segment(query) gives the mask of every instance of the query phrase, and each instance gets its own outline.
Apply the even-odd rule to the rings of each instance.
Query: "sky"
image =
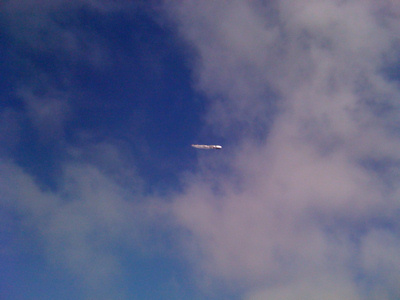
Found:
[[[400,6],[396,0],[235,0],[231,1],[7,0],[0,3],[0,299],[308,299],[393,300],[400,297]],[[201,150],[190,147],[193,143],[223,145],[223,150]]]

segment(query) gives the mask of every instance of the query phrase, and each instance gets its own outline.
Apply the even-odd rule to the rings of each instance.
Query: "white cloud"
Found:
[[[114,298],[125,299],[124,292],[126,288],[123,283],[124,268],[120,265],[123,254],[128,248],[131,254],[144,255],[144,249],[148,252],[152,248],[145,246],[152,237],[147,235],[150,222],[156,223],[158,211],[147,202],[145,206],[139,197],[134,191],[134,186],[127,188],[107,174],[109,170],[101,171],[97,166],[78,161],[65,163],[62,175],[59,179],[59,188],[55,191],[46,191],[40,188],[32,176],[28,174],[15,164],[2,160],[0,164],[0,198],[3,209],[17,216],[22,220],[19,226],[29,230],[35,235],[33,244],[29,244],[30,248],[40,249],[46,259],[54,269],[65,270],[75,278],[89,298],[109,299]],[[1,251],[10,251],[5,248]]]
[[[387,7],[397,6],[393,2],[316,0],[281,1],[185,1],[178,5],[168,2],[165,7],[181,35],[196,53],[193,69],[197,88],[209,97],[208,125],[223,136],[239,126],[245,127],[234,148],[221,164],[215,159],[202,159],[198,173],[185,179],[186,189],[171,200],[171,213],[177,224],[190,235],[183,235],[181,244],[185,257],[191,261],[204,287],[219,288],[242,292],[248,299],[314,299],[324,298],[362,299],[371,290],[370,299],[398,299],[398,295],[400,239],[395,224],[400,205],[399,166],[400,154],[399,117],[390,111],[398,104],[399,85],[382,71],[399,51],[395,39],[400,16],[393,10],[388,16]],[[4,207],[17,211],[41,238],[47,257],[80,278],[91,295],[107,297],[114,293],[113,284],[122,272],[116,248],[128,246],[139,251],[150,237],[145,237],[152,225],[164,231],[165,222],[155,221],[168,210],[163,198],[155,208],[153,201],[134,201],[141,184],[134,169],[126,168],[118,149],[108,144],[70,149],[71,161],[66,162],[56,191],[43,191],[31,176],[13,163],[0,161],[0,198]],[[5,5],[10,34],[36,51],[55,51],[82,58],[94,57],[94,65],[105,58],[96,38],[60,26],[49,15],[66,1],[14,1]],[[61,131],[69,112],[68,102],[62,97],[38,97],[28,89],[23,95],[29,117],[39,129],[51,125]],[[73,1],[71,5],[88,5],[96,9],[109,9],[106,1]],[[268,137],[259,141],[249,133],[268,131]],[[224,175],[219,168],[223,163],[233,174]],[[38,14],[22,23],[31,9]]]
[[[325,299],[329,300],[340,299],[347,299],[352,300],[363,299],[358,293],[352,285],[351,278],[346,278],[342,273],[327,279],[323,274],[322,278],[317,275],[313,278],[308,278],[300,279],[299,281],[289,285],[285,285],[277,287],[268,288],[262,291],[258,291],[245,297],[246,300],[260,300],[265,299],[288,300],[295,300],[293,299],[304,300],[308,299],[311,300]]]
[[[237,142],[234,155],[227,159],[229,167],[241,178],[239,186],[230,176],[213,175],[205,166],[187,184],[185,192],[175,199],[174,210],[179,223],[192,233],[192,239],[183,241],[187,249],[195,249],[189,255],[205,280],[211,282],[223,282],[223,286],[236,290],[267,290],[253,293],[255,298],[289,299],[301,294],[304,299],[318,299],[322,295],[333,298],[362,299],[365,292],[363,279],[355,280],[359,272],[367,276],[359,262],[365,250],[360,241],[383,220],[391,223],[400,207],[398,200],[398,183],[393,184],[393,168],[384,167],[388,164],[399,166],[400,141],[398,130],[399,118],[390,112],[397,104],[400,93],[399,84],[382,72],[399,48],[393,38],[396,28],[393,24],[393,16],[383,12],[386,1],[381,6],[372,1],[326,1],[255,1],[203,2],[187,1],[178,6],[166,6],[182,36],[195,52],[194,69],[197,87],[210,98],[209,122],[212,126],[233,130],[235,122],[246,122],[253,128],[266,127],[273,120],[268,137],[261,141],[252,139],[250,135],[244,135]],[[277,113],[271,116],[270,105],[276,105]],[[397,249],[398,236],[394,236],[393,248]],[[395,291],[387,300],[400,295]],[[382,281],[384,286],[396,278]],[[381,269],[375,263],[373,269]]]

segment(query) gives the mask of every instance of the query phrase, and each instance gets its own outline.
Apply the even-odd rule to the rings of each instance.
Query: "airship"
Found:
[[[204,149],[208,150],[213,149],[222,149],[222,146],[218,145],[206,145],[192,144],[191,146],[198,149]]]

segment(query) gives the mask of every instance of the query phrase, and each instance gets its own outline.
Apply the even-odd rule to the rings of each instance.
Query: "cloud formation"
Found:
[[[57,273],[76,282],[78,291],[67,290],[73,295],[78,295],[84,299],[127,299],[128,290],[134,285],[127,277],[143,270],[133,270],[121,265],[123,261],[131,263],[131,268],[137,268],[135,263],[155,252],[159,251],[157,242],[164,231],[158,211],[163,211],[163,207],[155,207],[152,199],[143,195],[143,180],[139,177],[133,157],[127,154],[125,143],[112,136],[98,137],[95,129],[85,127],[88,109],[103,109],[104,99],[84,99],[89,103],[82,115],[77,115],[82,106],[82,86],[76,83],[83,78],[87,81],[95,77],[93,73],[109,63],[111,44],[102,30],[90,27],[101,17],[120,12],[122,8],[127,15],[136,4],[114,1],[79,0],[75,1],[35,1],[11,0],[0,4],[0,22],[5,25],[1,30],[9,44],[4,49],[11,61],[10,73],[5,74],[10,81],[10,94],[5,96],[7,109],[1,109],[0,136],[2,143],[0,154],[0,191],[1,213],[8,217],[0,229],[2,235],[9,223],[30,234],[22,236],[10,229],[10,242],[1,245],[1,259],[7,260],[10,254],[24,252],[15,245],[23,244],[30,256],[37,254],[47,273]],[[107,123],[109,117],[105,113],[103,120],[96,114],[97,122]],[[83,123],[82,127],[71,127],[71,121]],[[16,293],[12,287],[5,286],[5,293]],[[49,290],[48,282],[34,283]],[[74,81],[73,74],[81,76]]]
[[[207,298],[232,295],[246,299],[396,299],[400,297],[400,225],[398,220],[400,191],[399,81],[391,68],[398,63],[400,6],[394,1],[352,0],[197,1],[165,2],[153,12],[159,23],[168,26],[182,39],[192,55],[187,61],[192,71],[194,88],[207,99],[208,109],[204,118],[206,131],[227,141],[222,152],[200,153],[197,169],[180,177],[184,188],[170,187],[171,195],[160,189],[149,195],[135,166],[136,160],[153,159],[127,155],[125,147],[113,137],[102,140],[94,132],[77,129],[75,143],[69,144],[64,134],[79,99],[68,72],[70,64],[85,64],[95,69],[103,66],[110,57],[109,46],[100,32],[85,28],[74,14],[81,9],[97,15],[133,8],[122,1],[78,0],[39,1],[13,0],[0,4],[0,15],[23,75],[14,87],[20,105],[0,111],[0,142],[5,141],[0,160],[0,196],[2,207],[14,222],[30,230],[37,246],[54,268],[62,268],[79,281],[88,299],[131,298],[123,263],[150,255],[184,257],[191,265],[182,272],[192,276]],[[56,161],[59,169],[53,185],[47,185],[14,156],[13,150],[22,144],[24,130],[32,126],[59,146]],[[168,285],[181,292],[185,283],[173,278]],[[3,254],[15,250],[11,242],[0,249]],[[161,59],[149,62],[158,70]],[[61,68],[54,71],[51,62],[57,62]]]
[[[8,212],[13,212],[17,218],[23,218],[24,224],[34,235],[48,260],[56,268],[63,268],[78,279],[88,297],[99,297],[103,299],[119,296],[125,287],[117,281],[123,274],[120,264],[121,254],[127,247],[141,249],[139,224],[145,225],[147,208],[140,207],[132,204],[136,196],[133,192],[123,189],[114,178],[94,165],[78,162],[71,162],[64,166],[64,172],[59,179],[61,186],[56,192],[46,191],[39,187],[32,177],[14,164],[3,160],[0,167],[1,198],[3,208]]]
[[[399,280],[397,251],[381,252],[379,238],[392,250],[399,241],[399,226],[396,216],[400,210],[399,198],[398,168],[400,156],[399,119],[395,111],[398,107],[399,83],[384,72],[399,52],[399,45],[393,20],[400,17],[386,10],[394,2],[354,1],[327,1],[243,1],[204,3],[188,1],[169,8],[182,36],[196,52],[195,74],[197,87],[214,101],[208,115],[211,126],[233,129],[237,121],[245,122],[255,129],[269,126],[267,139],[260,141],[243,135],[229,161],[231,168],[240,175],[240,188],[228,177],[200,174],[187,184],[186,192],[176,199],[174,211],[181,224],[192,233],[191,247],[197,249],[195,263],[210,282],[221,282],[230,288],[264,290],[260,292],[249,292],[249,299],[320,299],[322,295],[333,298],[360,299],[395,299],[400,293],[393,283]],[[276,107],[275,115],[267,114],[272,104]],[[386,274],[378,280],[374,280],[376,274]]]

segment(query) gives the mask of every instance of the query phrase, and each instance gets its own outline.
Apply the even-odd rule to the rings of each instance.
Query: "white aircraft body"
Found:
[[[218,145],[204,145],[192,144],[192,147],[199,149],[208,149],[206,150],[215,149],[222,149],[222,146]]]

